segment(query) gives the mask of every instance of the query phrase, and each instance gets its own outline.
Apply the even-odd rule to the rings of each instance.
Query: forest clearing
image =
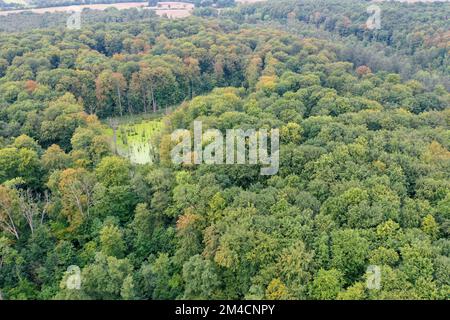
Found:
[[[155,146],[152,146],[151,139],[161,131],[162,123],[158,120],[138,119],[134,121],[128,120],[118,124],[117,133],[117,145],[114,147],[114,130],[110,127],[105,129],[105,133],[110,139],[111,147],[113,150],[117,147],[117,154],[130,160],[131,163],[138,164],[145,164],[153,162],[154,150]]]

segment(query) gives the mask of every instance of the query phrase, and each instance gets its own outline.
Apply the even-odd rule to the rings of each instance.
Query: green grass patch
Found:
[[[137,117],[129,117],[125,118],[120,118],[116,119],[119,124],[117,131],[117,151],[119,155],[128,158],[132,163],[141,164],[152,163],[154,152],[153,153],[154,147],[150,142],[151,138],[160,132],[162,127],[162,122],[158,119],[144,119]],[[114,148],[113,135],[113,129],[109,127],[104,131],[110,138],[112,148]]]

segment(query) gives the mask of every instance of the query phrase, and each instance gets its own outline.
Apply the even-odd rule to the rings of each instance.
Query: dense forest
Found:
[[[310,1],[302,1],[280,0],[270,4],[262,3],[227,11],[223,14],[239,23],[248,22],[252,23],[266,21],[271,24],[276,20],[292,32],[311,37],[326,38],[330,40],[340,40],[340,46],[339,59],[351,62],[357,65],[367,65],[373,70],[386,70],[401,74],[404,79],[414,77],[432,88],[438,82],[445,84],[447,89],[450,89],[450,75],[448,50],[450,35],[449,21],[450,9],[450,4],[445,2],[427,3],[419,3],[412,5],[406,5],[402,3],[392,2],[383,4],[377,3],[380,9],[381,28],[372,30],[366,27],[366,22],[369,16],[367,10],[368,2],[351,0],[335,1],[322,0]],[[199,11],[199,15],[208,15],[208,13]]]
[[[148,11],[128,10],[85,11],[81,30],[66,30],[64,14],[37,15],[29,13],[6,17],[0,24],[0,94],[0,299],[440,299],[450,299],[450,182],[449,3],[404,5],[384,2],[381,30],[364,29],[367,3],[358,0],[301,1],[274,1],[231,8],[219,12],[212,8],[199,9],[194,16],[177,20],[161,18]],[[194,120],[202,120],[204,129],[257,128],[280,129],[280,171],[274,176],[261,176],[259,165],[175,165],[170,161],[171,133],[178,128],[192,130]],[[151,116],[161,121],[161,129],[150,141],[156,146],[155,163],[138,165],[114,153],[107,131],[112,119]],[[369,265],[381,269],[381,288],[375,289],[366,286]],[[81,274],[81,288],[74,289],[67,285],[71,266],[77,266]],[[23,21],[20,32],[11,31]]]

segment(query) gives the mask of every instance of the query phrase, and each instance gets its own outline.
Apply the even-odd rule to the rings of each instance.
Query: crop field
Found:
[[[32,8],[17,10],[0,11],[0,15],[6,15],[16,13],[20,13],[26,11],[30,11],[34,13],[41,14],[47,13],[62,12],[68,12],[83,11],[83,9],[100,10],[104,10],[113,7],[120,10],[126,9],[137,8],[142,8],[146,6],[146,3],[142,2],[130,2],[126,3],[99,4],[72,5],[64,6],[49,7],[39,8]],[[10,0],[10,2],[19,3],[23,3],[19,0]],[[24,1],[23,4],[27,4]]]

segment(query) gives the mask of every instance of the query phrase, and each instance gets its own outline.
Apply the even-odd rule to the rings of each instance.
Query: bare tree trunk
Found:
[[[128,112],[131,116],[134,112],[131,104],[130,103],[129,95],[127,99]]]
[[[89,106],[89,112],[92,116],[93,114],[94,116],[96,109],[93,103],[92,102]]]
[[[113,132],[113,136],[114,152],[117,156],[117,137],[118,121],[110,118],[110,127],[112,128]]]
[[[147,113],[146,95],[146,93],[145,88],[142,88],[143,104],[144,109],[144,113]]]
[[[18,240],[19,240],[19,235],[18,230],[14,222],[12,217],[12,213],[9,208],[1,203],[0,204],[0,209],[3,209],[6,215],[6,217],[2,218],[0,221],[0,228],[1,228],[5,231],[11,234]]]
[[[25,219],[29,227],[32,235],[34,234],[35,226],[35,219],[40,213],[38,202],[38,197],[34,197],[31,190],[29,189],[20,193],[19,202],[19,207],[22,215]],[[41,214],[41,224],[43,219],[42,216],[42,211]],[[43,211],[46,211],[45,207]]]
[[[123,113],[121,99],[121,95],[119,86],[117,83],[116,88],[117,88],[118,100],[119,106],[120,116],[123,116]]]
[[[45,201],[45,205],[42,211],[41,212],[41,217],[40,221],[41,225],[43,224],[45,216],[49,207],[50,203],[50,199],[49,195],[47,191],[44,192]]]
[[[75,200],[76,204],[76,205],[82,216],[84,216],[84,212],[80,196],[79,196],[75,187],[73,186],[75,185],[70,185],[69,187],[69,191],[70,190],[74,200]]]
[[[154,90],[152,85],[151,87],[151,95],[152,103],[153,111],[155,114],[157,110],[157,106],[154,94]]]

